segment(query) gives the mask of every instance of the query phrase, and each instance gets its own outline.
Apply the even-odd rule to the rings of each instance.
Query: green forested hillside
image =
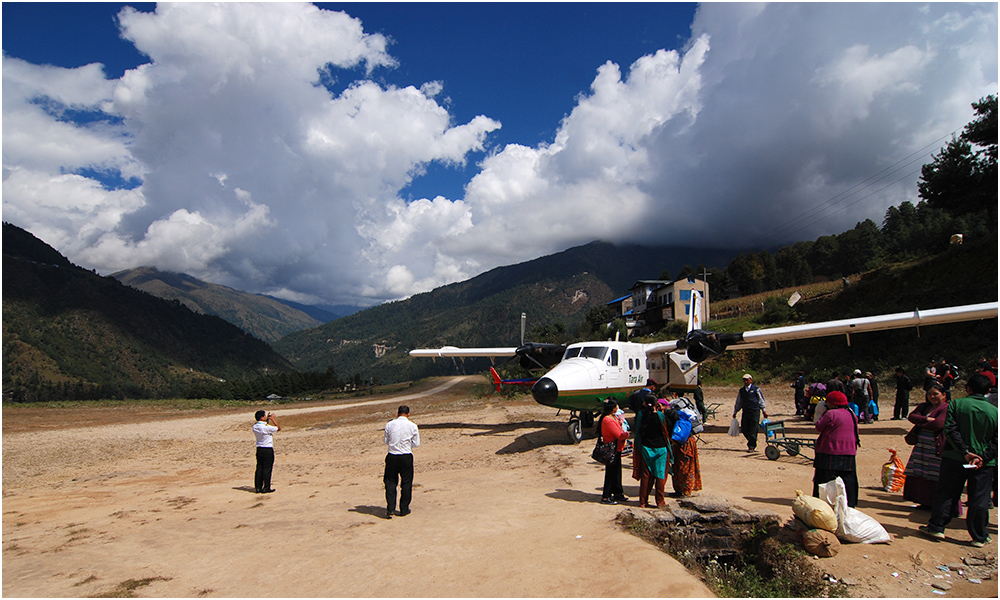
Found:
[[[197,314],[178,303],[163,300],[75,266],[29,233],[5,222],[3,226],[3,390],[5,399],[32,400],[101,397],[160,397],[176,395],[191,381],[250,377],[269,372],[289,371],[292,367],[266,344],[219,318]]]
[[[725,379],[735,383],[743,370],[752,370],[760,381],[790,380],[796,371],[803,370],[809,380],[825,381],[833,371],[869,370],[887,379],[897,365],[912,373],[918,372],[932,359],[945,358],[967,373],[982,359],[997,356],[998,320],[991,320],[860,334],[851,337],[849,346],[844,336],[778,343],[775,349],[728,353],[701,371],[710,380]],[[996,236],[960,246],[954,246],[933,257],[887,265],[866,273],[856,282],[837,292],[813,301],[799,303],[791,310],[784,304],[785,317],[793,322],[813,322],[996,301],[998,290],[997,240]],[[729,331],[775,326],[764,314],[752,320],[710,321],[708,328]],[[790,289],[776,294],[784,302],[791,293]]]
[[[176,300],[198,313],[218,316],[270,344],[291,332],[319,326],[322,322],[277,300],[257,294],[251,294],[220,285],[204,282],[185,274],[164,272],[148,266],[115,273],[110,275],[129,286],[167,300]]]

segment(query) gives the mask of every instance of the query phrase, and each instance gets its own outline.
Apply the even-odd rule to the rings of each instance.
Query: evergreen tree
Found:
[[[919,195],[932,207],[944,209],[951,214],[956,215],[984,212],[992,214],[995,223],[998,192],[997,169],[997,95],[990,95],[973,104],[977,117],[965,127],[961,135],[953,139],[936,155],[931,163],[923,166],[921,178],[918,184]]]

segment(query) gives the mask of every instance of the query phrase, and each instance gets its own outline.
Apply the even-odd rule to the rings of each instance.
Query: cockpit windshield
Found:
[[[584,347],[581,353],[581,357],[586,358],[594,358],[603,361],[607,354],[609,348],[602,346],[598,346],[594,347]]]
[[[578,357],[583,358],[592,358],[600,360],[604,360],[609,349],[605,346],[584,346],[582,347],[574,347],[567,349],[564,355],[564,359],[574,358]]]

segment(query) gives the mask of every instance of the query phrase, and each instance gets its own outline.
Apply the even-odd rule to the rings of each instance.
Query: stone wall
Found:
[[[662,547],[678,557],[682,555],[701,561],[716,558],[734,557],[744,553],[749,542],[764,532],[772,536],[780,527],[780,518],[777,513],[765,510],[750,511],[717,497],[699,495],[690,498],[668,499],[665,507],[653,510],[629,508],[618,514],[616,521],[625,528],[639,526]]]

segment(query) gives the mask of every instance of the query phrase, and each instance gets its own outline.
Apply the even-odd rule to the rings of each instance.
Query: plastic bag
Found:
[[[881,480],[884,491],[889,492],[898,492],[903,489],[905,481],[905,466],[898,456],[895,449],[889,448],[890,456],[889,461],[882,466],[882,473]]]
[[[740,422],[734,417],[731,422],[728,434],[731,437],[737,437],[740,433]]]
[[[804,495],[801,490],[796,490],[797,496],[792,505],[794,514],[810,528],[821,529],[832,532],[836,532],[838,527],[838,518],[832,506],[822,499]]]
[[[836,533],[840,541],[859,543],[889,543],[891,538],[885,528],[873,518],[856,509],[852,508],[847,505],[846,489],[842,479],[838,476],[836,479],[820,486],[820,493],[824,500],[835,503],[838,526]]]

